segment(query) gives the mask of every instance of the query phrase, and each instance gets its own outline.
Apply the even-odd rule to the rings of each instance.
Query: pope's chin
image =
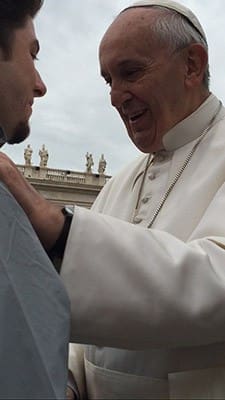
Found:
[[[10,136],[8,136],[8,141],[7,139],[8,144],[17,144],[23,142],[29,135],[30,131],[30,127],[28,122],[19,122],[13,130]]]
[[[155,148],[155,142],[154,138],[149,130],[150,129],[146,130],[135,131],[129,127],[129,131],[128,132],[131,139],[134,144],[141,152],[146,153],[151,153],[157,150]]]

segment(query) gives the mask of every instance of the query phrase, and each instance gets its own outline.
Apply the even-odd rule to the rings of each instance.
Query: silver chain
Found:
[[[179,170],[177,172],[172,182],[169,186],[162,198],[154,213],[150,222],[148,225],[148,228],[151,228],[153,224],[165,203],[167,199],[177,182],[188,165],[198,146],[208,132],[211,128],[222,107],[222,103],[220,102],[219,106],[217,111],[210,122],[208,126],[203,132],[196,143],[195,144],[190,152],[187,156],[183,164]],[[144,180],[146,175],[147,170],[149,166],[149,161],[150,155],[149,157],[146,166],[146,171],[145,171],[143,180],[141,186],[141,190],[139,193],[138,198],[140,199],[142,189],[143,189]]]

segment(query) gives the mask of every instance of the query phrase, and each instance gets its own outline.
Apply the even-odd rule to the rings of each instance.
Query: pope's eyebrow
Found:
[[[141,63],[135,60],[129,59],[125,60],[122,61],[118,64],[119,68],[134,66],[140,66],[141,64]]]
[[[142,67],[143,65],[143,63],[137,60],[131,59],[127,59],[120,61],[117,66],[120,69],[131,67]],[[107,73],[105,73],[105,71],[101,69],[101,75],[104,79],[107,75]]]

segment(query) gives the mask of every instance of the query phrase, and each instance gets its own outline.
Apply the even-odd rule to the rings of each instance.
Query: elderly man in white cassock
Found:
[[[209,90],[208,50],[206,37],[202,27],[193,13],[182,5],[169,0],[149,0],[136,3],[121,12],[107,30],[101,42],[99,51],[101,74],[109,85],[112,105],[117,109],[126,126],[129,137],[143,154],[129,164],[105,186],[91,210],[76,207],[73,218],[66,209],[58,210],[59,220],[54,226],[55,231],[47,232],[54,206],[40,199],[30,219],[44,245],[51,235],[50,255],[62,258],[61,274],[71,300],[72,316],[70,368],[82,399],[221,399],[225,397],[225,142],[225,110],[221,103]],[[6,182],[26,212],[31,206],[25,194],[29,186],[14,172],[15,181],[20,182],[19,190],[12,182]]]

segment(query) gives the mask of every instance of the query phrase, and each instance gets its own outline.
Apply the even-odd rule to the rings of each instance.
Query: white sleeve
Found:
[[[103,346],[136,349],[143,349],[147,347],[172,347],[200,345],[225,341],[225,256],[225,188],[223,187],[216,195],[189,243],[185,243],[168,233],[156,230],[141,228],[115,218],[80,208],[76,208],[62,268],[62,276],[70,297],[72,306],[72,341]]]

